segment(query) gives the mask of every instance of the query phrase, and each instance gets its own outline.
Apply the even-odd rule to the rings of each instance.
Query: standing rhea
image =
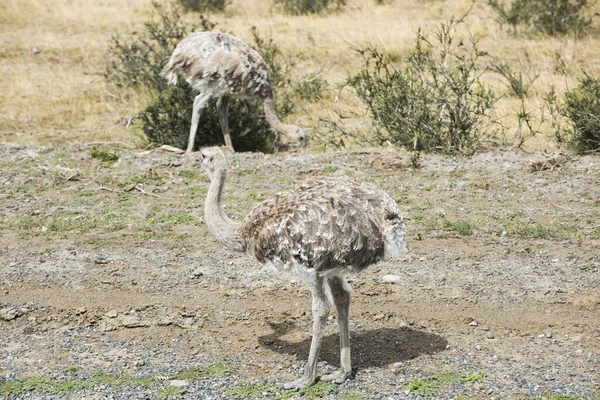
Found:
[[[303,129],[295,125],[288,125],[281,122],[278,117],[275,108],[269,70],[259,53],[234,36],[224,33],[203,32],[193,34],[179,42],[163,72],[170,84],[176,84],[179,77],[184,78],[192,88],[200,92],[194,99],[190,133],[186,153],[192,152],[199,120],[208,101],[213,98],[217,98],[217,108],[226,146],[233,150],[228,121],[228,106],[230,97],[246,99],[258,98],[263,100],[265,115],[273,130],[286,135],[303,146],[307,145],[308,135]]]
[[[223,152],[217,147],[202,149],[199,154],[202,167],[207,172],[211,181],[205,202],[205,219],[208,227],[217,240],[232,250],[250,252],[262,263],[280,270],[288,270],[299,275],[309,287],[312,294],[313,334],[308,360],[302,377],[286,384],[285,388],[300,388],[314,384],[316,380],[316,370],[321,341],[331,302],[337,308],[340,340],[340,370],[321,378],[341,384],[351,372],[351,363],[348,324],[350,297],[350,287],[344,278],[346,274],[360,271],[384,258],[395,257],[406,251],[404,240],[405,228],[396,204],[387,194],[369,185],[358,183],[346,178],[316,178],[305,182],[287,192],[281,193],[255,206],[241,223],[232,221],[224,214],[221,202],[228,164]]]

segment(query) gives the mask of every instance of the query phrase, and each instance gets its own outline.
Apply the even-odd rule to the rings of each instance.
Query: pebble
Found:
[[[7,308],[0,309],[0,319],[7,321],[10,321],[15,319],[23,315],[23,311],[13,307],[5,307]]]
[[[142,321],[139,317],[130,315],[128,315],[123,317],[121,320],[121,325],[127,328],[129,328],[146,327],[150,325],[147,321]]]
[[[387,274],[389,275],[384,275],[381,279],[382,282],[387,283],[395,283],[400,282],[401,278],[401,277],[397,275]]]

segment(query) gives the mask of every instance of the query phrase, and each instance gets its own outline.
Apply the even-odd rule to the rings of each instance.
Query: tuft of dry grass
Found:
[[[101,74],[105,67],[111,37],[116,34],[125,35],[139,28],[150,18],[152,0],[135,0],[124,3],[116,0],[93,1],[89,0],[5,0],[0,5],[0,68],[3,78],[0,82],[0,140],[26,144],[59,144],[64,142],[119,141],[137,145],[145,144],[140,130],[129,122],[148,101],[148,93],[108,86]],[[380,6],[373,0],[350,0],[342,12],[324,15],[291,16],[279,14],[267,0],[234,0],[225,12],[208,16],[219,25],[216,29],[231,32],[250,42],[250,28],[255,25],[260,31],[271,35],[282,51],[294,59],[299,80],[321,75],[327,83],[328,92],[321,100],[305,101],[300,105],[303,110],[293,117],[308,125],[316,124],[319,118],[332,118],[336,111],[362,113],[362,106],[349,90],[341,87],[344,81],[362,65],[356,49],[370,44],[393,55],[400,62],[412,48],[416,30],[420,28],[427,32],[452,15],[460,16],[469,9],[470,3],[457,0],[396,0]],[[476,3],[459,33],[465,37],[470,33],[479,38],[481,49],[507,62],[517,71],[540,73],[524,103],[528,110],[537,112],[543,107],[545,95],[553,85],[560,96],[567,88],[576,86],[579,73],[584,69],[593,76],[600,74],[600,53],[595,52],[600,40],[592,35],[583,39],[515,36],[494,22],[493,12],[486,4]],[[497,111],[510,136],[515,133],[520,100],[509,96],[500,75],[491,73],[485,78],[503,97],[497,104]],[[554,149],[549,127],[547,123],[540,128],[542,133],[526,143],[528,149]],[[360,118],[351,122],[360,125],[368,132],[369,122]],[[189,13],[185,18],[196,19],[199,14]]]

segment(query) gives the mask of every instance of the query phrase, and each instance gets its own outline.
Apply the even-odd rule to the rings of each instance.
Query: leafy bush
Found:
[[[564,106],[560,109],[562,114],[570,120],[573,128],[573,134],[569,141],[571,145],[577,152],[581,153],[600,152],[600,79],[592,77],[585,72],[577,87],[565,93],[565,101]]]
[[[497,12],[500,23],[508,23],[514,28],[521,25],[533,26],[536,31],[553,36],[558,36],[572,34],[580,36],[588,31],[592,23],[591,18],[585,15],[589,11],[590,5],[587,0],[513,0],[508,9],[502,0],[488,0],[488,4]]]
[[[168,87],[140,113],[143,131],[152,142],[159,144],[166,144],[180,148],[186,148],[189,134],[193,100],[196,94],[185,82],[177,85]],[[237,151],[249,151],[258,150],[264,152],[273,152],[277,136],[270,128],[268,123],[263,116],[262,102],[255,100],[239,100],[230,102],[229,111],[229,124],[233,142]],[[200,121],[195,141],[195,148],[206,146],[223,145],[224,140],[216,108],[216,102],[210,102],[206,107]]]
[[[369,46],[359,51],[363,58],[364,64],[360,72],[349,79],[348,83],[366,105],[377,130],[377,140],[382,143],[387,141],[416,151],[471,154],[489,133],[491,125],[491,111],[496,99],[494,95],[480,80],[485,68],[479,66],[479,59],[486,54],[477,49],[477,40],[471,36],[469,45],[462,42],[455,44],[454,36],[455,28],[462,20],[452,19],[439,25],[432,41],[419,30],[416,35],[414,51],[409,54],[405,68],[400,68],[393,64],[390,57]]]
[[[118,86],[143,87],[155,92],[156,96],[139,115],[144,133],[151,142],[158,144],[166,144],[182,148],[187,146],[194,98],[197,94],[184,81],[170,87],[161,73],[178,42],[194,31],[211,31],[215,24],[202,17],[199,24],[186,23],[177,7],[166,8],[158,3],[153,3],[156,19],[145,24],[145,30],[141,32],[133,32],[129,40],[125,41],[119,37],[113,37],[111,44],[111,53],[115,57],[109,61],[105,74],[108,81]],[[256,150],[273,153],[276,136],[265,119],[262,104],[259,100],[232,100],[229,105],[229,123],[233,141],[238,152]],[[262,38],[256,29],[252,29],[254,48],[262,55],[270,69],[275,92],[283,92],[291,82],[289,74],[291,68],[272,39]],[[224,140],[215,103],[210,101],[202,115],[195,141],[195,147],[223,144]],[[291,112],[293,105],[284,92],[279,103],[277,110],[281,119]]]
[[[329,10],[342,8],[346,2],[345,0],[274,0],[275,5],[286,13],[294,15],[313,14],[320,13]]]
[[[177,0],[181,5],[185,11],[207,12],[208,11],[224,11],[227,5],[231,2],[227,0]]]

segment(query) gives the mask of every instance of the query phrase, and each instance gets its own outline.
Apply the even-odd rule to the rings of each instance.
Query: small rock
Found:
[[[486,338],[489,339],[494,339],[495,337],[496,336],[492,333],[494,332],[488,331],[486,334]]]
[[[550,330],[546,330],[544,334],[546,338],[552,338],[552,334]]]
[[[118,314],[116,310],[110,310],[104,315],[107,316],[109,318],[115,318],[119,315]]]
[[[199,269],[196,269],[189,275],[189,279],[196,279],[203,276],[204,274],[202,270],[198,268]]]
[[[396,275],[388,274],[389,275],[384,275],[381,279],[382,282],[387,283],[395,283],[400,282],[401,278],[401,277]]]
[[[0,319],[7,321],[13,320],[23,315],[22,311],[16,308],[12,307],[8,307],[6,308],[0,309]]]
[[[174,324],[176,326],[183,329],[187,329],[192,327],[194,323],[194,319],[192,318],[184,318],[180,321],[175,321]]]
[[[113,323],[112,322],[103,320],[99,323],[98,328],[101,332],[106,332],[113,331],[117,329],[117,326]]]
[[[187,381],[183,380],[172,380],[169,382],[169,386],[182,387],[188,386],[189,384]]]
[[[149,323],[145,321],[142,321],[139,317],[131,315],[126,315],[128,316],[123,316],[121,323],[124,327],[128,328],[132,328],[145,327],[149,326]]]
[[[142,359],[136,359],[134,363],[135,366],[138,367],[143,366],[145,365],[145,361]]]
[[[379,314],[375,315],[372,319],[374,321],[379,321],[384,319],[385,317],[385,315],[383,314]]]
[[[171,317],[167,316],[163,316],[157,320],[157,325],[160,326],[167,326],[172,324],[173,323],[173,319]]]
[[[477,327],[478,325],[478,323],[474,320],[470,322],[469,325],[470,326]]]

